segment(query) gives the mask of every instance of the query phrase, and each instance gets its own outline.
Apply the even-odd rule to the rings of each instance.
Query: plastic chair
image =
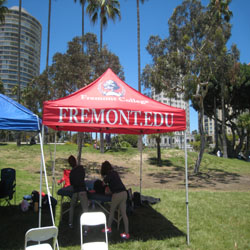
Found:
[[[80,220],[81,245],[81,249],[84,250],[97,250],[95,249],[102,250],[108,250],[108,241],[107,232],[106,217],[104,213],[102,212],[86,212],[81,215]],[[93,226],[102,225],[100,224],[104,224],[105,228],[105,241],[99,242],[92,242],[84,243],[83,240],[83,227],[86,226]],[[103,234],[101,231],[99,232]]]
[[[16,202],[16,173],[15,169],[11,168],[5,168],[1,170],[1,179],[0,198],[0,204],[4,203],[8,205],[11,205],[10,202],[13,198],[13,197],[15,193],[15,204]]]
[[[27,250],[51,250],[55,249],[56,242],[58,233],[58,230],[56,226],[49,226],[47,227],[33,228],[27,231],[25,235],[25,244],[24,249]],[[53,242],[53,249],[52,246],[48,243],[39,243],[45,241],[46,241],[53,238],[54,239]],[[38,242],[38,244],[27,246],[27,245],[29,241],[33,241]]]

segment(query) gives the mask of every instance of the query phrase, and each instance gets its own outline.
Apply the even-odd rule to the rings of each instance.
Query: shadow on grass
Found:
[[[165,159],[161,159],[161,161],[160,165],[158,163],[158,159],[155,157],[150,157],[148,160],[148,161],[150,165],[164,166],[171,166],[174,164],[169,160]]]
[[[189,186],[193,188],[198,188],[206,186],[216,186],[217,183],[224,184],[229,184],[236,183],[240,181],[240,175],[235,173],[231,173],[223,170],[217,169],[212,169],[212,168],[207,171],[209,172],[200,172],[196,174],[193,173],[189,174],[189,182],[190,180]]]
[[[101,169],[101,165],[99,162],[93,161],[87,161],[86,159],[82,159],[82,164],[84,167],[87,175],[92,175],[92,174],[96,176],[97,175],[101,177],[101,172],[100,174]],[[57,171],[60,177],[63,173],[63,171],[65,168],[70,169],[72,169],[71,168],[68,163],[68,159],[66,158],[56,158],[56,161]],[[126,169],[126,167],[114,165],[114,169],[122,176],[131,171],[128,167]],[[46,162],[47,170],[47,174],[51,176],[52,176],[52,167],[53,163],[52,161],[48,161]],[[40,173],[40,171],[37,171],[37,173]]]
[[[228,172],[224,170],[214,168],[210,168],[206,171],[201,171],[196,174],[190,171],[189,172],[188,181],[189,179],[189,187],[193,188],[216,187],[217,184],[223,184],[225,185],[234,183],[238,183],[240,180],[240,174]],[[167,160],[163,160],[162,166],[171,166],[171,169],[162,169],[162,171],[152,172],[146,175],[150,177],[154,178],[154,182],[157,183],[164,184],[173,182],[177,182],[179,187],[184,188],[185,186],[185,171],[184,167],[181,167],[177,165],[174,165],[171,161]],[[155,165],[157,161],[157,158],[149,158],[150,164]]]
[[[160,167],[174,167],[172,168],[176,171],[182,171],[186,170],[184,168],[184,166],[180,166],[175,164],[175,163],[170,160],[166,159],[161,159],[161,163],[162,164],[158,165],[158,161],[156,157],[150,157],[148,160],[148,161],[150,165],[154,165]]]
[[[163,184],[168,183],[172,181],[177,182],[182,181],[184,177],[184,171],[182,170],[180,171],[176,171],[164,172],[152,173],[148,174],[148,176],[153,177],[156,184],[157,183]]]
[[[25,233],[31,228],[38,227],[38,213],[36,213],[32,210],[28,210],[27,212],[22,212],[18,205],[14,205],[10,206],[1,206],[0,209],[0,249],[5,249],[12,250],[23,249],[24,245]],[[41,226],[51,226],[52,222],[49,210],[42,209],[42,213]]]
[[[116,147],[118,148],[114,148],[106,149],[105,152],[127,152],[128,150],[128,148],[120,147]]]
[[[152,206],[146,205],[135,209],[132,215],[129,216],[129,224],[131,239],[133,241],[164,240],[162,239],[184,236],[186,235],[181,231],[170,221],[161,214],[156,211]],[[59,245],[63,247],[76,246],[80,246],[80,227],[79,220],[81,212],[80,206],[75,207],[74,224],[74,228],[70,229],[68,226],[68,213],[63,216],[62,220],[59,225],[59,235],[58,237]],[[124,241],[120,237],[120,233],[124,232],[123,226],[123,222],[121,221],[119,231],[117,228],[117,224],[114,222],[112,226],[112,233],[108,235],[109,239],[108,238],[109,244],[116,244]],[[104,239],[104,235],[101,231],[102,227],[91,227],[85,239],[86,242],[91,241],[96,241]],[[96,209],[90,211],[102,211],[96,208]],[[65,204],[65,205],[69,207],[69,204]]]

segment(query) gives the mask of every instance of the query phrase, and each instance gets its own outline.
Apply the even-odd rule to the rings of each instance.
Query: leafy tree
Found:
[[[0,23],[4,23],[5,19],[5,15],[8,11],[8,8],[5,6],[3,5],[8,1],[4,0],[0,0]]]
[[[132,147],[136,147],[137,145],[137,136],[135,135],[123,134],[125,135],[120,135],[119,141],[125,141],[129,143]]]
[[[242,114],[241,114],[238,120],[238,124],[237,125],[243,128],[246,134],[246,140],[245,149],[245,153],[246,159],[249,159],[250,153],[250,116],[249,112],[247,112]]]
[[[244,64],[242,65],[236,61],[239,52],[236,49],[234,45],[231,50],[231,51],[225,59],[224,63],[225,67],[220,72],[212,81],[214,89],[210,89],[207,96],[205,100],[206,113],[209,117],[214,119],[214,114],[213,109],[216,104],[216,107],[221,108],[221,104],[220,100],[221,98],[220,85],[221,87],[220,81],[225,81],[224,88],[225,86],[225,104],[227,108],[225,111],[225,119],[227,127],[231,128],[232,139],[229,141],[227,136],[227,149],[229,157],[237,157],[242,148],[246,135],[244,127],[238,126],[238,120],[240,115],[248,111],[249,113],[250,99],[249,101],[250,89],[250,66]],[[221,119],[217,119],[220,128],[223,121]],[[213,99],[213,98],[217,100],[215,105]],[[216,89],[217,91],[213,90]]]
[[[4,86],[2,80],[0,78],[0,93],[4,94]]]
[[[147,49],[153,58],[153,65],[147,65],[143,73],[143,82],[146,87],[153,86],[157,92],[164,90],[169,92],[174,97],[177,92],[182,93],[187,100],[191,99],[193,107],[198,111],[199,130],[201,137],[200,151],[195,165],[194,172],[198,172],[205,148],[206,138],[203,126],[204,108],[204,100],[208,92],[209,86],[216,67],[216,63],[215,59],[219,51],[223,55],[225,48],[225,43],[230,36],[230,25],[226,22],[220,25],[215,22],[209,8],[203,7],[199,0],[185,0],[181,5],[176,7],[169,21],[169,38],[164,40],[157,37],[151,37]]]
[[[114,22],[118,16],[119,20],[121,18],[120,9],[120,5],[119,0],[88,0],[87,12],[91,18],[91,21],[95,24],[98,18],[99,15],[100,19],[100,49],[102,48],[103,34],[103,28],[107,27],[108,20],[110,17]]]
[[[232,0],[221,0],[223,1],[215,0],[211,0],[209,6],[208,4],[211,20],[212,20],[212,24],[215,28],[217,34],[215,35],[220,35],[221,36],[220,41],[224,40],[222,44],[221,42],[216,44],[217,48],[217,51],[218,59],[222,59],[219,65],[223,67],[223,60],[226,55],[225,54],[226,47],[226,43],[229,38],[229,34],[218,31],[221,30],[219,29],[223,30],[223,26],[228,25],[231,17],[232,13],[229,9],[229,5],[231,1]],[[226,132],[225,110],[225,82],[221,81],[221,99],[222,121],[222,135],[223,157],[227,159],[227,153]]]
[[[48,69],[48,79],[45,71],[26,86],[24,90],[25,93],[23,98],[30,109],[35,112],[41,112],[43,101],[57,99],[68,95],[87,85],[106,71],[109,66],[121,79],[124,79],[124,74],[118,58],[117,56],[109,51],[104,47],[102,51],[99,51],[99,47],[96,36],[91,33],[87,33],[83,38],[79,37],[75,37],[72,41],[68,42],[68,48],[66,53],[56,53],[53,57],[52,65]],[[86,48],[86,52],[82,55],[81,51],[82,45],[82,39]]]

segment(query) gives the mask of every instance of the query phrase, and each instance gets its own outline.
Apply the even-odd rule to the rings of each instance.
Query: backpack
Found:
[[[127,195],[126,208],[126,212],[128,216],[133,214],[134,208],[132,193],[132,189],[130,187],[127,191]]]
[[[42,194],[42,207],[45,208],[49,208],[49,206],[48,195],[43,193]],[[33,191],[32,192],[31,196],[32,202],[33,207],[35,202],[39,202],[39,192],[35,190]],[[54,197],[50,196],[51,202],[51,204],[53,208],[57,205],[57,201]]]
[[[141,198],[141,194],[138,192],[134,192],[133,195],[133,200],[135,209],[136,207],[140,207],[142,205]]]
[[[96,193],[99,194],[105,194],[105,186],[101,180],[97,179],[94,183],[94,187],[93,187]]]

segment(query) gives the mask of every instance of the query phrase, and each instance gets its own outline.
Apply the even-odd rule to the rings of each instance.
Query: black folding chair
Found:
[[[5,168],[1,170],[1,175],[0,194],[0,205],[4,204],[5,205],[11,205],[10,201],[14,198],[14,202],[16,205],[16,173],[15,169],[9,168]]]

